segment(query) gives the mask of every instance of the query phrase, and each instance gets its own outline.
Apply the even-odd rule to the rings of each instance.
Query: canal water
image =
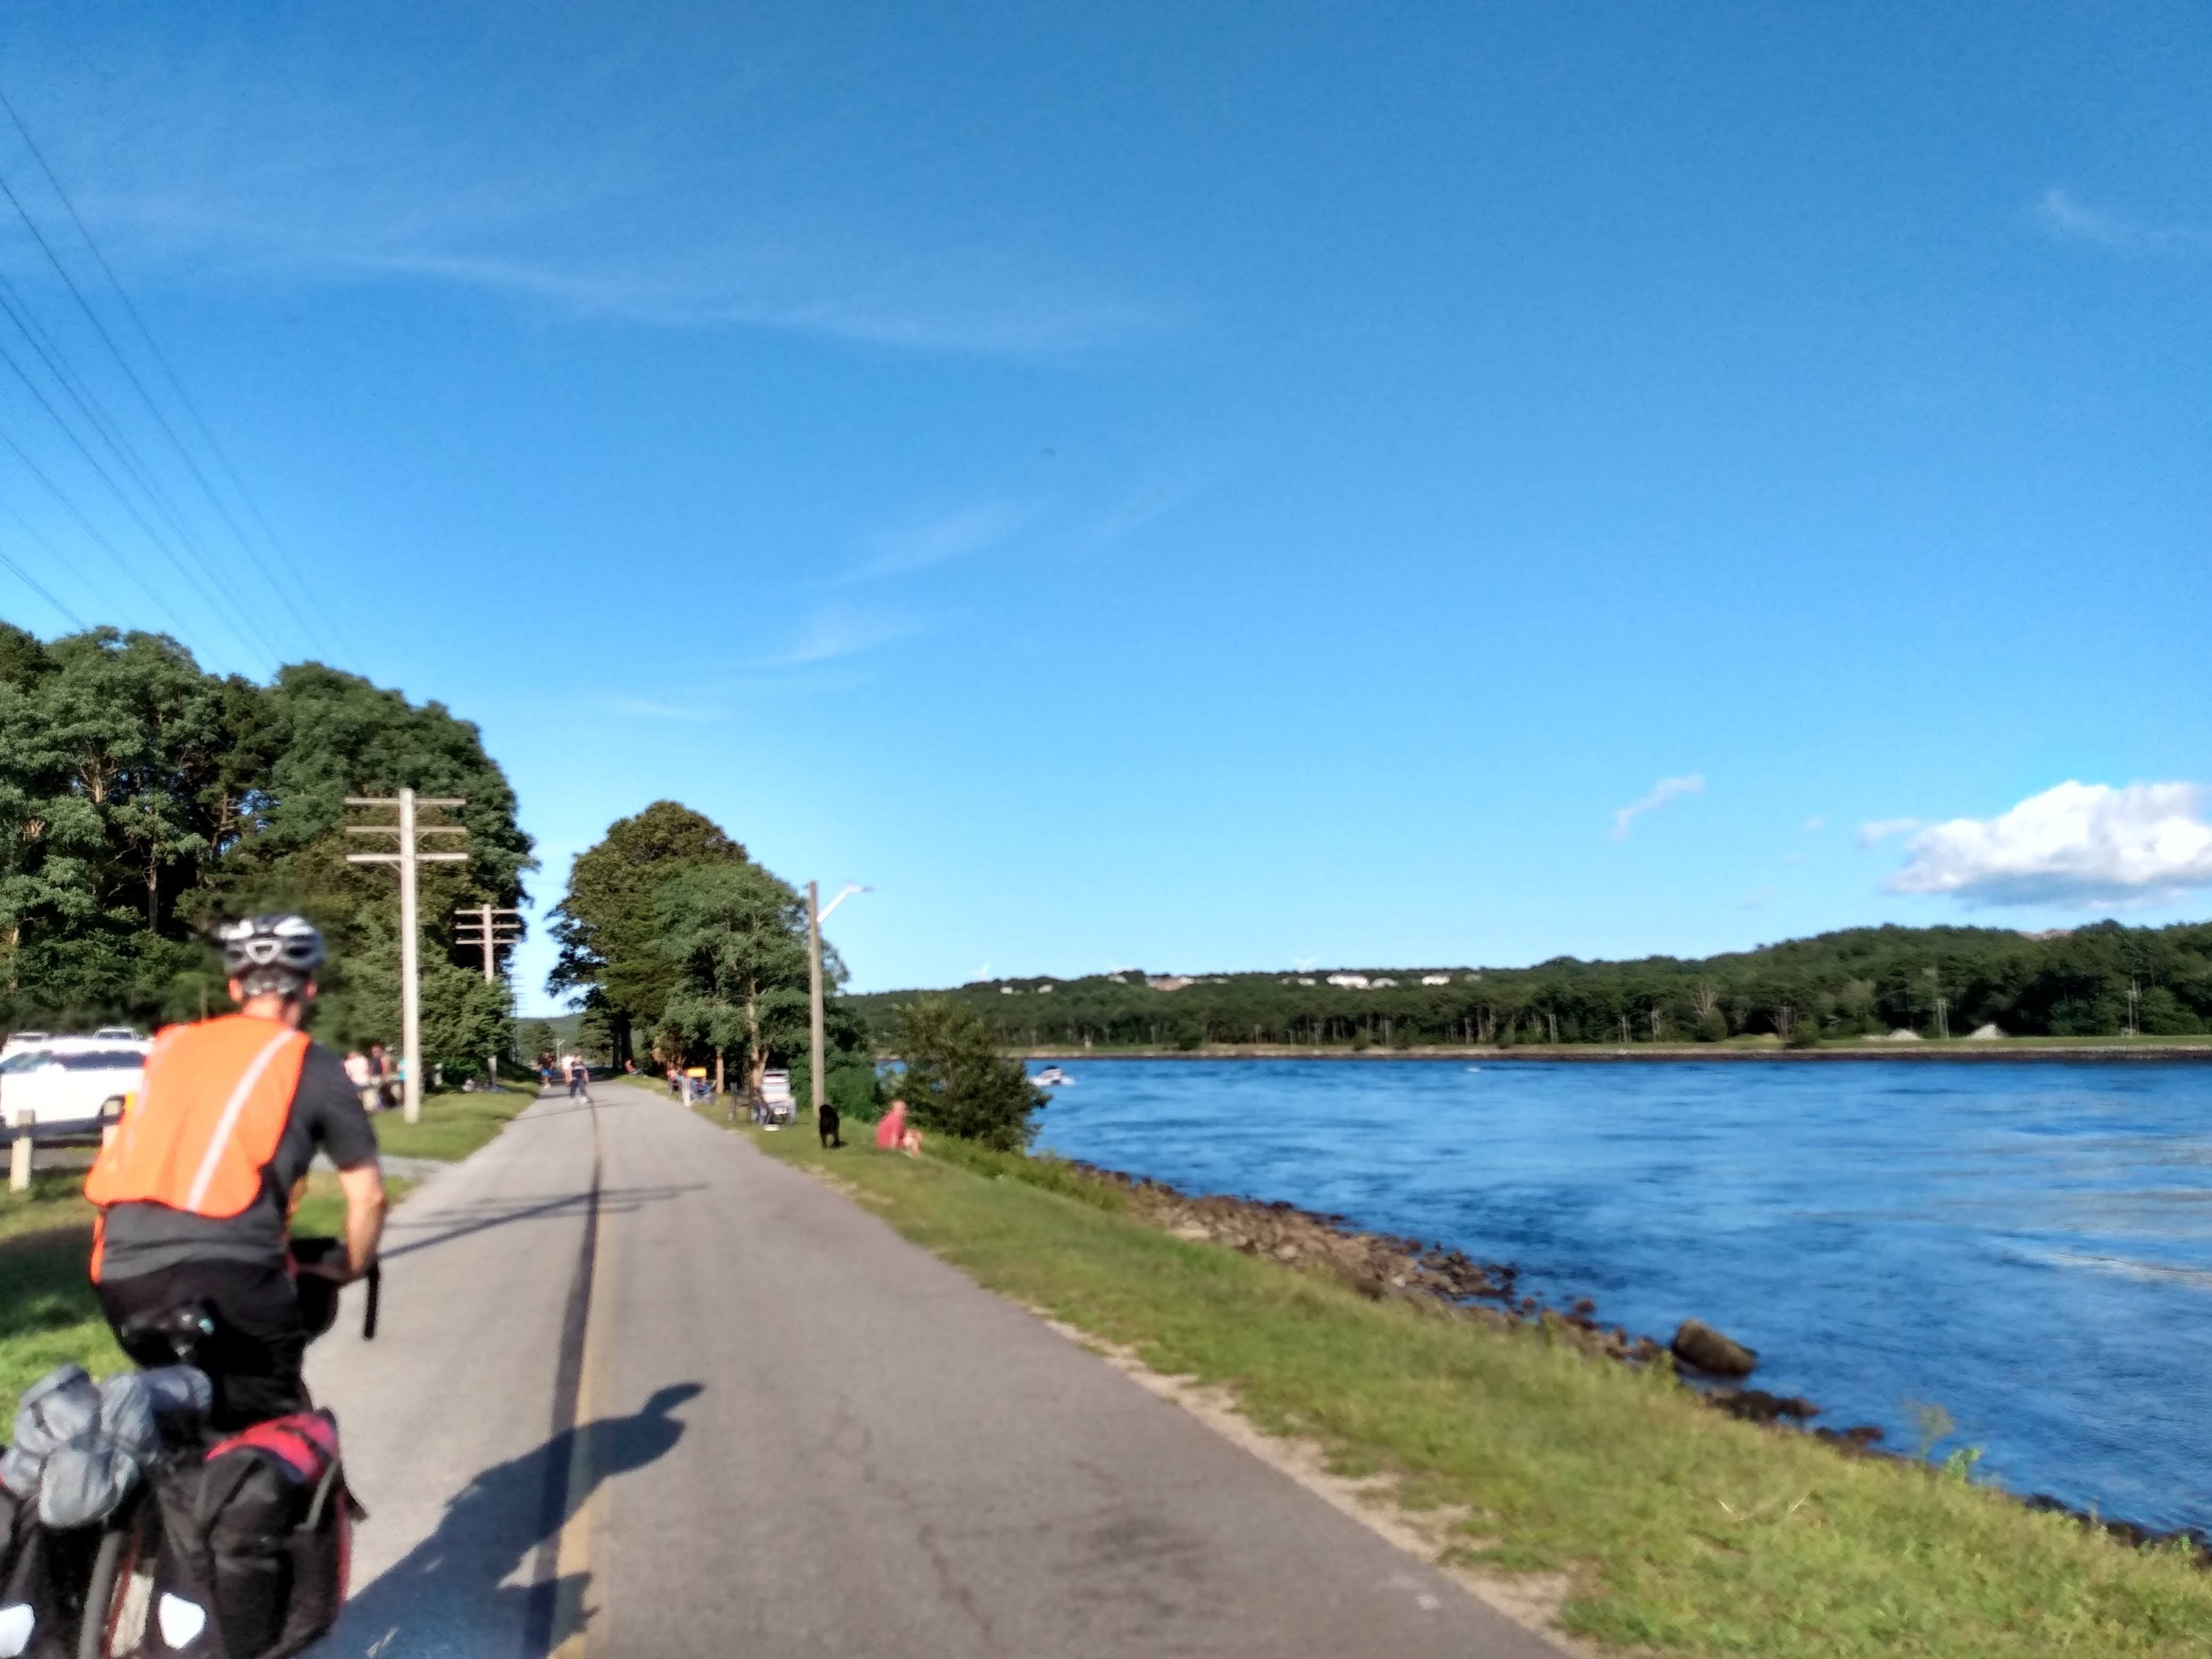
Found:
[[[1601,1321],[1666,1339],[1682,1317],[1700,1317],[1760,1351],[1756,1385],[1822,1405],[1821,1425],[1881,1425],[1891,1449],[1918,1450],[1931,1405],[1955,1425],[1932,1454],[1982,1448],[1978,1475],[2157,1528],[2212,1527],[2212,1067],[2154,1063],[1229,1061],[1098,1060],[1066,1062],[1074,1084],[1054,1091],[1037,1147],[1200,1191],[1279,1200],[1520,1266],[1525,1289],[1550,1303],[1589,1295]]]

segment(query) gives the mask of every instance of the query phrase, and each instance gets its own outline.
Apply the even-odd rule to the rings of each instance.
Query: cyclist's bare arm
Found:
[[[334,1259],[320,1266],[326,1276],[349,1280],[360,1279],[375,1260],[387,1207],[380,1165],[372,1161],[338,1170],[337,1176],[347,1205],[344,1233],[346,1249],[343,1264]]]

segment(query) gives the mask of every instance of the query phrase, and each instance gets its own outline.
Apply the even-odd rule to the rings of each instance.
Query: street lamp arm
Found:
[[[842,891],[818,911],[817,921],[825,920],[847,897],[854,894],[872,892],[872,889],[858,884],[848,884]]]

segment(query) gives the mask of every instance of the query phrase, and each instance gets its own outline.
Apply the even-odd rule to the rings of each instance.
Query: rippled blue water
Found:
[[[1039,1148],[1204,1190],[1281,1200],[1519,1264],[1533,1294],[1595,1298],[1601,1320],[1666,1337],[1682,1316],[1700,1316],[1761,1351],[1759,1385],[1823,1405],[1822,1424],[1877,1423],[1908,1453],[1919,1443],[1912,1401],[1940,1404],[1957,1425],[1936,1454],[1978,1444],[1990,1478],[2161,1528],[2212,1525],[2212,1069],[2191,1065],[1942,1062],[1586,1064],[1528,1062],[1089,1060],[1043,1115]]]

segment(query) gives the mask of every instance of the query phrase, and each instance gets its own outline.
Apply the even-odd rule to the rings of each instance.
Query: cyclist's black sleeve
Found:
[[[376,1160],[379,1150],[373,1127],[361,1103],[356,1086],[345,1073],[343,1060],[332,1051],[317,1042],[307,1048],[284,1135],[285,1152],[298,1158],[297,1168],[303,1171],[317,1147],[326,1152],[332,1164],[341,1170]]]

